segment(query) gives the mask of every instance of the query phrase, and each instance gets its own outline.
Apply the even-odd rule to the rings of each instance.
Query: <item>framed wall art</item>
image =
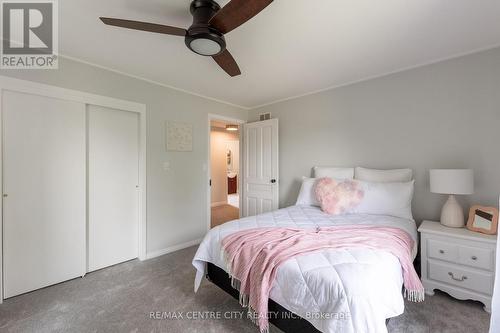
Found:
[[[183,122],[169,121],[166,124],[166,151],[187,152],[191,152],[193,149],[193,128],[192,124],[187,123]]]

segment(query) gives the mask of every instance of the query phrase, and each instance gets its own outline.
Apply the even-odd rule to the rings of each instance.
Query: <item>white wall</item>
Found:
[[[238,108],[171,89],[67,59],[61,57],[59,70],[0,70],[0,75],[9,76],[126,100],[146,104],[147,108],[147,236],[147,247],[150,254],[188,242],[202,238],[207,229],[207,181],[206,176],[208,140],[208,114],[219,114],[224,116],[246,120],[247,112]],[[165,121],[184,121],[193,124],[193,152],[165,152]],[[163,168],[163,162],[169,162],[171,170],[167,172]]]
[[[229,132],[223,129],[212,127],[211,134],[211,177],[212,181],[211,192],[211,203],[227,203],[228,186],[227,175],[227,155],[226,155],[228,147],[227,143],[230,141],[238,140],[238,134],[233,132]]]
[[[485,52],[424,67],[287,101],[250,111],[250,120],[257,120],[260,113],[269,112],[280,121],[280,206],[287,206],[294,203],[299,190],[301,176],[311,174],[311,168],[316,165],[359,166],[378,168],[412,167],[415,173],[416,187],[414,206],[414,214],[417,219],[438,219],[445,196],[429,193],[428,170],[432,168],[471,168],[475,170],[476,194],[462,199],[465,203],[479,203],[485,205],[497,205],[500,191],[500,157],[498,153],[500,141],[500,49]]]

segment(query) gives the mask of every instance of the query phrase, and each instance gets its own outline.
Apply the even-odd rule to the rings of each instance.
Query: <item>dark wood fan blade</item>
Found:
[[[185,36],[187,32],[185,29],[169,26],[151,23],[136,21],[120,19],[112,18],[100,17],[102,22],[108,25],[126,28],[131,29],[164,34],[180,36]]]
[[[226,48],[221,54],[214,56],[213,57],[213,58],[222,69],[232,77],[237,76],[241,74],[241,72],[235,60],[229,51]]]
[[[222,33],[225,34],[235,29],[255,16],[271,3],[274,0],[232,0],[225,6],[210,20],[209,24]]]

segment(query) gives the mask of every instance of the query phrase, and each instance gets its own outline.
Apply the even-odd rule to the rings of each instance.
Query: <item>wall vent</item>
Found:
[[[271,113],[264,113],[259,115],[260,121],[270,120],[271,118]]]

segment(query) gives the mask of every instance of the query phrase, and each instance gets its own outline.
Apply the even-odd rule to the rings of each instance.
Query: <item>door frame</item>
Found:
[[[146,218],[146,189],[146,166],[147,114],[146,105],[129,101],[78,91],[30,81],[12,78],[0,75],[0,155],[0,188],[3,192],[3,117],[3,101],[4,91],[23,93],[77,102],[87,105],[93,105],[125,111],[139,113],[139,194],[138,238],[138,252],[140,260],[145,260],[147,247]],[[3,280],[4,276],[3,267],[3,200],[0,200],[0,304],[3,303]],[[86,266],[81,271],[86,271]]]
[[[239,125],[239,160],[238,183],[238,187],[240,191],[239,196],[239,215],[241,218],[241,210],[242,198],[241,194],[242,188],[241,175],[243,174],[243,170],[244,160],[242,159],[243,137],[243,124],[247,123],[247,121],[241,119],[235,118],[214,114],[208,114],[208,131],[207,136],[208,140],[206,165],[207,175],[206,181],[207,189],[207,221],[206,228],[207,232],[211,230],[211,188],[210,184],[211,176],[211,121],[221,121],[234,123]]]

